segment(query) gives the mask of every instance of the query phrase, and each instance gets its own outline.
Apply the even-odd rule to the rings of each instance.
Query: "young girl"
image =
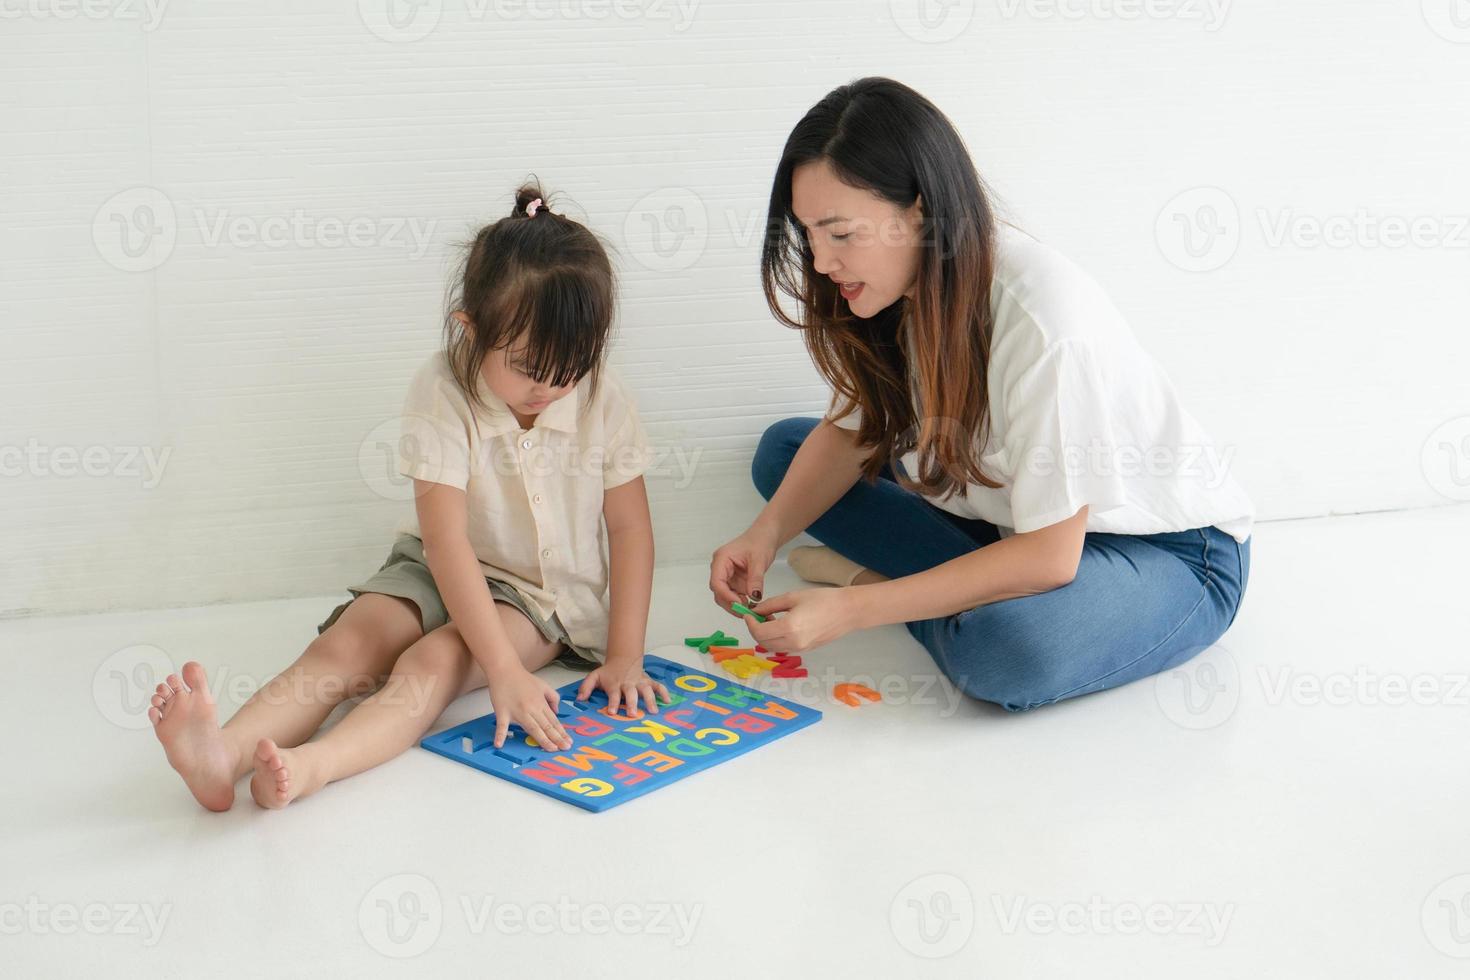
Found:
[[[541,190],[529,185],[517,193],[513,214],[481,229],[469,247],[445,325],[445,345],[412,378],[403,415],[397,471],[415,482],[415,513],[404,521],[386,562],[318,627],[318,636],[292,666],[272,680],[220,728],[203,667],[193,660],[157,688],[149,714],[169,761],[201,804],[214,811],[230,808],[237,780],[252,770],[251,795],[262,807],[279,808],[334,781],[378,765],[415,745],[451,701],[488,684],[499,747],[514,721],[546,748],[569,749],[573,742],[556,717],[557,693],[534,673],[553,661],[589,670],[577,697],[606,690],[610,711],[659,710],[654,696],[670,697],[642,668],[654,555],[651,523],[642,476],[650,455],[633,400],[602,364],[614,310],[614,278],[608,257],[592,231],[546,207]],[[375,691],[320,739],[307,742],[339,701]]]
[[[788,138],[772,188],[762,266],[765,293],[774,316],[802,331],[810,354],[836,395],[826,418],[786,418],[767,428],[753,460],[753,481],[769,502],[748,530],[713,554],[709,586],[722,610],[741,597],[759,599],[765,573],[779,548],[805,529],[826,547],[793,550],[789,563],[805,580],[838,587],[802,590],[764,600],[754,611],[780,617],[748,626],[758,643],[794,653],[833,641],[852,629],[902,622],[962,692],[1016,712],[1113,687],[1173,668],[1213,644],[1234,621],[1247,584],[1254,510],[1227,463],[1097,283],[1057,251],[996,220],[974,164],[949,119],[918,92],[887,78],[866,78],[832,91],[803,117]]]

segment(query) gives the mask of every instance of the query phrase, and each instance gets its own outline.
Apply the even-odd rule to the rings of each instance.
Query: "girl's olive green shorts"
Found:
[[[346,589],[354,597],[337,606],[317,628],[319,635],[331,626],[354,599],[365,593],[378,593],[407,599],[417,606],[425,635],[450,621],[448,613],[424,558],[422,540],[414,535],[403,533],[398,536],[387,559],[378,571],[367,580]],[[579,670],[590,670],[601,663],[591,652],[572,643],[555,613],[548,622],[538,614],[527,597],[511,584],[487,577],[487,584],[494,600],[514,606],[531,621],[548,641],[561,643],[565,648],[556,659],[557,663]]]

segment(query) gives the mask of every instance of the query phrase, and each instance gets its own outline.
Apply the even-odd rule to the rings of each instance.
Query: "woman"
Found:
[[[755,611],[774,620],[746,620],[760,644],[792,653],[830,642],[855,629],[903,622],[962,692],[1017,711],[1116,686],[1181,664],[1216,641],[1235,619],[1248,577],[1252,504],[1226,471],[1220,454],[1097,284],[1060,254],[994,217],[983,185],[953,124],[923,96],[890,79],[867,78],[836,89],[809,111],[790,134],[775,176],[761,266],[767,300],[776,317],[803,332],[809,354],[835,393],[827,418],[784,418],[765,431],[753,462],[753,481],[769,502],[748,530],[713,554],[710,587],[719,606],[760,600],[764,575],[779,548],[805,529],[827,547],[794,549],[788,561],[803,578],[839,588],[801,590],[757,602]]]

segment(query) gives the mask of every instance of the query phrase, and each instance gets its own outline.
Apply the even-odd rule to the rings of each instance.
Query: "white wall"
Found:
[[[1465,161],[1470,158],[1470,9],[1464,0],[1425,1],[997,0],[930,5],[923,20],[911,3],[422,0],[396,30],[380,3],[134,3],[0,0],[1,311],[6,348],[0,418],[4,456],[0,615],[119,608],[337,592],[378,567],[405,502],[363,474],[387,465],[376,445],[412,371],[436,345],[448,245],[504,211],[514,183],[533,171],[618,247],[625,291],[616,362],[637,390],[654,439],[699,457],[692,484],[665,473],[652,481],[661,560],[698,559],[755,512],[747,464],[761,428],[783,415],[819,412],[825,397],[796,336],[771,322],[758,292],[755,236],[781,143],[801,113],[836,83],[880,73],[911,83],[952,115],[1012,216],[1087,267],[1104,283],[1218,440],[1237,449],[1237,472],[1268,519],[1446,503],[1460,428],[1441,430],[1424,469],[1420,453],[1439,425],[1470,415],[1470,230]],[[1273,222],[1293,212],[1309,224],[1361,211],[1372,221],[1420,219],[1438,244],[1388,248],[1356,229],[1349,247],[1272,243]],[[1199,187],[1220,187],[1239,214],[1235,256],[1212,271],[1189,271],[1173,210],[1208,221]],[[670,258],[652,250],[647,221],[693,229]],[[299,212],[305,229],[278,248],[253,237]],[[332,224],[357,221],[374,244],[334,245]],[[158,484],[126,452],[168,453]],[[86,454],[95,475],[74,474],[66,452]],[[248,238],[213,234],[238,218]],[[123,219],[141,255],[123,251]],[[428,234],[416,245],[400,220]]]

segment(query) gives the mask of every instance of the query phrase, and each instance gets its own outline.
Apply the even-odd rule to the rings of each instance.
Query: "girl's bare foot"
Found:
[[[227,811],[233,803],[235,774],[239,763],[239,751],[231,746],[221,734],[217,718],[216,703],[208,687],[203,666],[195,661],[189,661],[182,667],[183,680],[173,673],[157,687],[148,715],[171,766],[179,773],[198,802],[211,811]]]
[[[254,771],[250,783],[252,796],[257,804],[264,808],[277,809],[283,808],[293,800],[313,793],[326,783],[319,766],[313,764],[312,750],[306,746],[282,750],[271,738],[260,738],[254,756]]]

